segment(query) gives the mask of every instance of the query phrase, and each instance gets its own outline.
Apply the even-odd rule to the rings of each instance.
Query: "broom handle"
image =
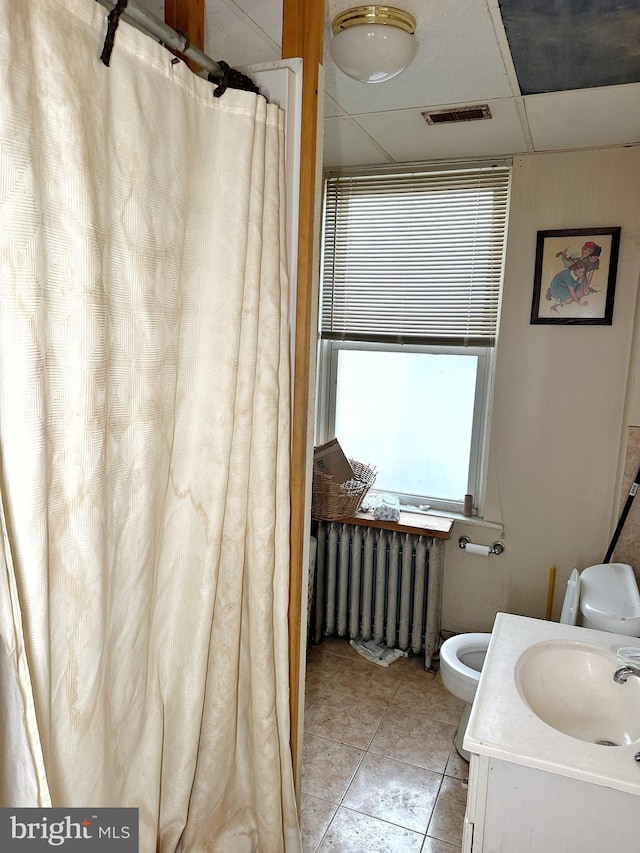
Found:
[[[640,468],[639,468],[620,516],[617,526],[615,530],[610,544],[604,559],[604,563],[609,563],[625,522],[630,510],[637,492],[640,485]]]

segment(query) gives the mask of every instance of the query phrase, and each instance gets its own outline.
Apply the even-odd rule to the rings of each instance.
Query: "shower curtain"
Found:
[[[93,0],[0,0],[0,679],[2,724],[0,806],[138,807],[141,851],[217,851],[223,853],[300,850],[289,746],[287,634],[289,477],[289,338],[284,246],[283,118],[280,110],[252,93],[230,90],[216,100],[213,89],[146,36],[121,22],[109,69],[99,63],[107,11]]]

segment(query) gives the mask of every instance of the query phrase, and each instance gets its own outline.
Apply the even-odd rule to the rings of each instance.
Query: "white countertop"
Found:
[[[579,641],[596,645],[612,654],[612,677],[616,667],[622,665],[616,658],[617,648],[640,645],[640,639],[515,615],[499,613],[496,618],[487,655],[474,701],[463,746],[472,753],[496,758],[640,795],[640,764],[633,759],[640,750],[640,742],[616,747],[589,743],[559,732],[537,717],[522,698],[516,683],[515,668],[520,655],[533,644],[551,640]]]

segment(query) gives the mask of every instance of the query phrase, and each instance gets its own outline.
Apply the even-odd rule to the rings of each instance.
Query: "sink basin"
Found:
[[[548,725],[565,734],[580,740],[608,746],[622,746],[640,741],[640,678],[632,677],[624,684],[615,683],[612,676],[621,663],[612,652],[591,644],[577,641],[549,640],[532,645],[523,652],[516,664],[516,683],[521,696],[532,711]]]

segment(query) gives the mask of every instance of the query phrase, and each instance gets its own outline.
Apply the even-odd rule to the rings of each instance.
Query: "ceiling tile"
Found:
[[[229,4],[223,0],[207,0],[205,11],[205,51],[213,60],[223,60],[233,67],[241,65],[257,64],[276,60],[280,58],[281,51],[277,43],[249,18],[233,3]]]
[[[334,117],[343,116],[346,114],[344,112],[339,106],[330,96],[325,93],[323,101],[324,101],[324,113],[325,117]]]
[[[463,2],[430,4],[427,12],[424,4],[419,4],[422,10],[417,16],[418,23],[416,37],[418,43],[416,56],[406,70],[391,80],[376,84],[358,83],[338,70],[329,55],[328,46],[325,50],[326,90],[345,111],[352,114],[367,113],[425,105],[447,104],[510,97],[513,93],[503,61],[490,13],[485,2],[473,0]]]
[[[252,21],[272,39],[281,46],[282,30],[282,0],[237,0],[237,2],[227,0],[224,4],[231,10],[236,6]]]
[[[490,105],[492,119],[451,124],[428,125],[418,109],[357,116],[355,121],[398,162],[423,161],[427,160],[487,156],[503,156],[527,151],[527,146],[516,104],[512,98],[496,101],[482,102]]]
[[[323,160],[325,168],[334,168],[383,163],[390,162],[390,158],[368,137],[366,133],[348,118],[327,118],[324,123],[324,137]]]
[[[560,0],[538,0],[534,3],[521,0],[500,0],[500,10],[522,93],[528,94],[616,85],[640,81],[640,52],[637,47],[640,37],[640,11],[638,0]]]
[[[635,143],[640,142],[640,83],[567,92],[558,92],[527,96],[524,101],[535,150],[540,151],[606,146]]]

